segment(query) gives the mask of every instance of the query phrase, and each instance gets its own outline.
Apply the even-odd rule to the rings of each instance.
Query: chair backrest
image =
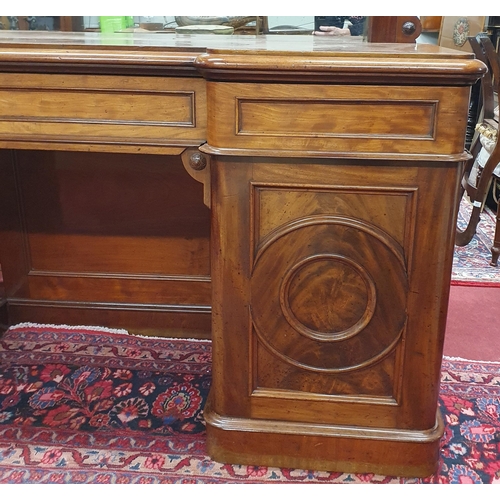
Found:
[[[468,38],[470,44],[476,57],[484,63],[488,68],[489,73],[482,78],[481,83],[481,90],[479,108],[483,110],[483,122],[495,121],[494,111],[498,97],[498,93],[500,88],[500,55],[496,52],[492,42],[486,33],[481,33],[474,37]]]

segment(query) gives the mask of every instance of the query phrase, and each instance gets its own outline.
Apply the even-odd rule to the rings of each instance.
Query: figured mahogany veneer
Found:
[[[120,79],[102,75],[63,75],[13,74],[6,73],[0,80],[0,141],[12,139],[16,141],[64,143],[80,142],[117,145],[133,144],[137,146],[178,146],[202,143],[206,135],[205,82],[201,79],[192,78],[130,77]]]
[[[285,140],[287,149],[302,151],[308,150],[330,152],[332,140],[340,151],[367,153],[402,153],[451,154],[461,147],[462,138],[448,133],[458,124],[463,127],[463,116],[455,104],[468,102],[469,90],[465,87],[451,88],[443,87],[344,85],[331,86],[276,84],[271,86],[266,84],[217,83],[209,82],[207,88],[213,98],[209,102],[209,115],[215,117],[208,131],[208,142],[212,147],[233,148],[251,148],[257,141],[261,150],[281,149]],[[220,113],[230,119],[218,120]]]
[[[0,214],[1,258],[9,320],[101,324],[147,334],[213,337],[213,380],[205,414],[209,455],[222,462],[415,476],[429,475],[436,469],[443,424],[436,405],[453,253],[459,174],[468,155],[463,153],[470,87],[484,72],[484,66],[469,54],[432,46],[377,44],[301,36],[193,36],[122,34],[109,38],[93,34],[48,34],[38,39],[29,34],[0,34]]]

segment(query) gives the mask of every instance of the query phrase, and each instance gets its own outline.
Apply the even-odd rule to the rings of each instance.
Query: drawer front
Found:
[[[109,144],[165,145],[203,142],[206,136],[205,83],[203,79],[143,77],[70,75],[42,75],[4,74],[0,77],[0,140],[66,142]]]
[[[222,148],[254,148],[272,150],[311,151],[349,153],[455,154],[463,152],[467,116],[469,89],[465,87],[432,87],[344,85],[316,85],[215,83],[209,82],[207,86],[209,95],[209,124],[208,141],[211,146]]]

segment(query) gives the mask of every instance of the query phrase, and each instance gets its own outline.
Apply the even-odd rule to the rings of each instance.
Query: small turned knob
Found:
[[[190,167],[197,171],[201,171],[202,170],[206,167],[207,163],[206,159],[204,155],[198,152],[196,152],[191,155],[189,159],[189,163]]]
[[[403,24],[402,29],[403,34],[407,35],[411,35],[416,32],[416,27],[414,23],[408,21]]]

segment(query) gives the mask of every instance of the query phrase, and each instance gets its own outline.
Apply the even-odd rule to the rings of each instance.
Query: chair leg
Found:
[[[458,246],[467,246],[476,234],[477,227],[481,219],[481,214],[483,210],[483,205],[490,186],[491,178],[487,176],[484,176],[484,170],[480,176],[476,185],[476,190],[474,199],[471,200],[473,204],[472,211],[466,227],[463,231],[457,228],[456,227],[455,240],[455,244]],[[461,189],[462,193],[466,190],[462,187]]]
[[[465,246],[470,243],[476,232],[477,226],[480,220],[480,216],[482,209],[482,202],[480,205],[475,201],[480,197],[476,196],[488,189],[480,181],[480,180],[475,183],[476,187],[476,195],[474,200],[470,200],[473,202],[473,207],[472,212],[466,227],[463,231],[457,228],[456,227],[455,242],[456,246]],[[459,200],[461,200],[469,183],[469,177],[474,166],[475,162],[474,158],[476,158],[482,146],[479,140],[479,135],[476,135],[471,150],[472,158],[467,161],[462,172],[462,178],[460,188]]]
[[[465,230],[461,231],[457,228],[455,235],[455,244],[458,246],[466,246],[473,238],[476,232],[477,226],[480,220],[480,216],[492,179],[493,170],[500,161],[500,149],[495,149],[488,159],[481,173],[477,187],[475,198],[473,201],[473,209],[469,221]]]
[[[473,238],[476,233],[477,226],[480,221],[481,210],[481,206],[473,206],[472,212],[468,222],[467,226],[464,231],[457,229],[456,231],[455,244],[458,246],[464,246],[468,245]]]

